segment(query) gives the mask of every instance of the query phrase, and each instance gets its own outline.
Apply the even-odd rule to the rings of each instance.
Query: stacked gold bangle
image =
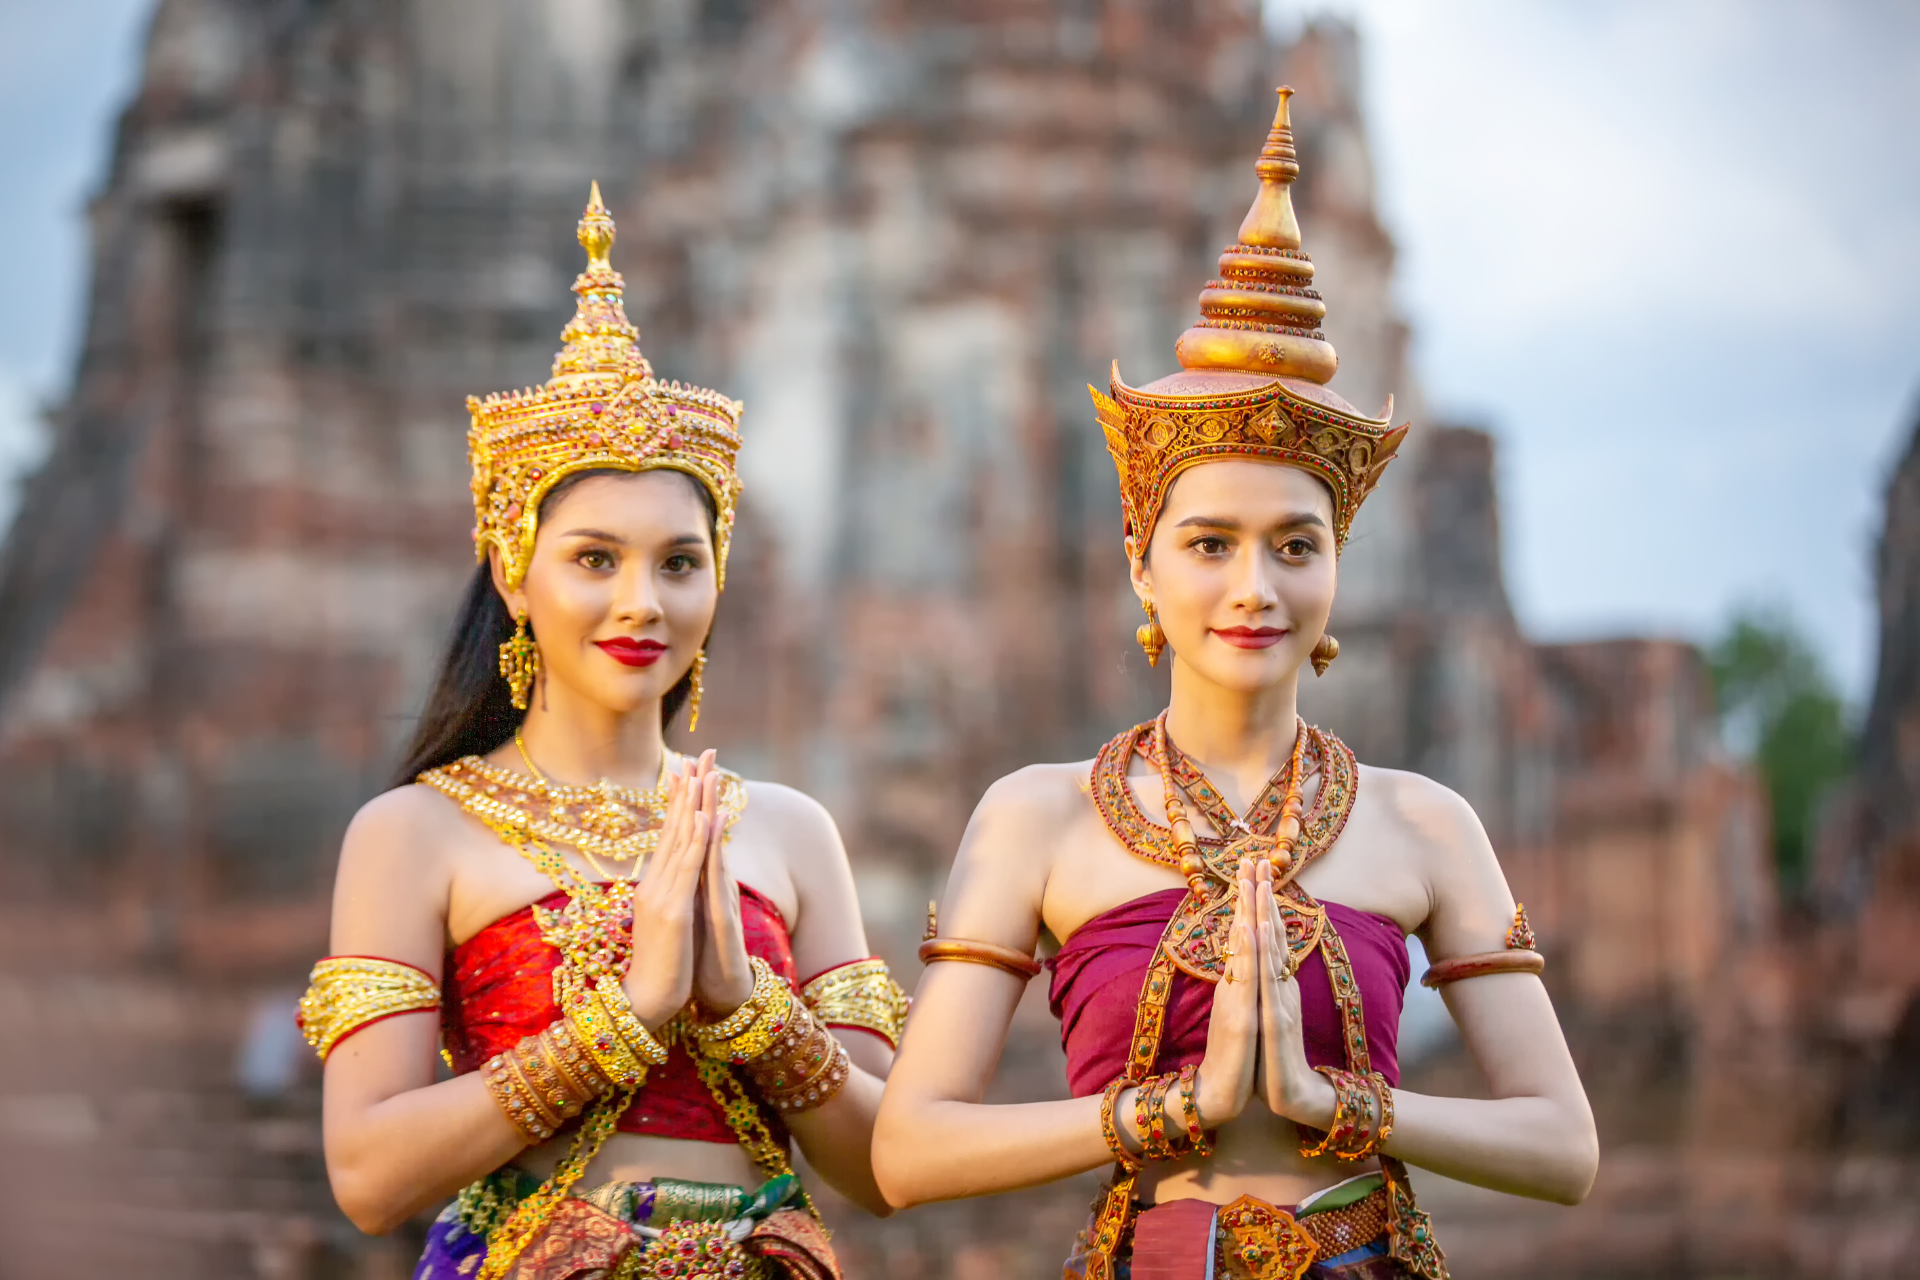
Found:
[[[612,1085],[583,1050],[565,1019],[560,1019],[544,1031],[524,1038],[513,1048],[490,1059],[482,1069],[488,1090],[530,1146],[548,1140],[563,1124],[611,1089]]]
[[[1357,1161],[1377,1154],[1389,1138],[1393,1127],[1394,1110],[1391,1087],[1383,1075],[1376,1071],[1364,1076],[1342,1069],[1322,1066],[1314,1069],[1329,1078],[1335,1089],[1335,1114],[1331,1125],[1317,1143],[1303,1142],[1300,1153],[1303,1157],[1312,1158],[1331,1153],[1346,1161]]]
[[[718,1022],[691,1025],[692,1036],[705,1056],[744,1068],[765,1099],[783,1114],[794,1114],[823,1105],[843,1087],[850,1074],[850,1063],[844,1048],[821,1021],[764,958],[750,957],[755,979],[752,995],[738,1008]]]
[[[1119,1094],[1131,1083],[1123,1076],[1112,1080],[1103,1092],[1101,1118],[1103,1139],[1119,1165],[1128,1170],[1139,1170],[1142,1166],[1141,1158],[1128,1150],[1124,1143],[1116,1115]]]
[[[1110,1083],[1102,1097],[1102,1136],[1118,1161],[1129,1169],[1140,1169],[1146,1162],[1179,1159],[1191,1154],[1205,1156],[1213,1147],[1201,1124],[1196,1099],[1197,1069],[1190,1064],[1175,1072],[1151,1077],[1135,1085],[1123,1077]],[[1134,1120],[1143,1147],[1137,1155],[1125,1147],[1115,1111],[1119,1095],[1126,1087],[1135,1087]],[[1168,1097],[1173,1097],[1179,1108],[1182,1132],[1174,1131],[1167,1118]]]
[[[767,1050],[744,1065],[764,1098],[783,1114],[795,1114],[817,1108],[833,1098],[848,1081],[851,1065],[845,1049],[823,1023],[804,1004],[794,1001],[793,1012],[782,1034]]]
[[[604,1076],[615,1085],[631,1089],[644,1083],[649,1067],[663,1064],[669,1055],[666,1047],[635,1015],[623,988],[616,984],[589,985],[568,967],[557,971],[559,1003],[579,1042]]]
[[[724,1019],[710,1024],[693,1023],[692,1033],[704,1056],[742,1066],[767,1052],[781,1035],[792,1018],[797,1002],[791,989],[766,960],[753,955],[750,960],[755,980],[752,992],[747,1000]]]

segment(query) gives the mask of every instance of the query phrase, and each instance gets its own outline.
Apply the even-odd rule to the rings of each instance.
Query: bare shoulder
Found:
[[[1085,814],[1092,761],[1068,763],[1047,763],[1027,766],[997,780],[985,793],[975,810],[974,823],[1014,821],[1054,824],[1070,822]]]
[[[1406,855],[1426,887],[1430,907],[1422,933],[1442,935],[1445,955],[1476,948],[1488,934],[1496,934],[1513,913],[1512,898],[1496,853],[1478,816],[1464,797],[1445,785],[1415,772],[1363,766],[1356,825],[1363,819],[1372,837],[1380,837]]]
[[[1090,762],[1030,765],[999,779],[988,788],[974,810],[955,860],[954,878],[965,879],[973,872],[984,872],[998,883],[1026,885],[1036,903],[1048,880],[1056,855],[1075,824],[1086,821],[1094,812],[1087,795]]]
[[[739,828],[756,835],[763,832],[775,836],[788,855],[802,862],[814,862],[821,859],[845,863],[846,857],[834,819],[823,805],[811,796],[795,788],[775,782],[742,779],[747,801],[739,819]]]
[[[461,812],[455,804],[430,788],[419,784],[409,784],[377,795],[358,809],[343,838],[340,873],[342,878],[364,871],[416,873],[435,864],[444,872],[449,845],[463,832]]]
[[[748,800],[742,814],[742,822],[750,819],[783,825],[794,824],[803,829],[818,831],[833,830],[834,822],[826,808],[811,796],[795,788],[777,782],[741,779]]]
[[[374,797],[355,814],[343,841],[334,892],[332,934],[334,952],[375,955],[408,961],[432,972],[437,972],[459,849],[468,836],[458,807],[427,787],[412,783]]]
[[[1449,848],[1464,842],[1486,842],[1483,828],[1471,805],[1454,790],[1420,773],[1362,764],[1360,768],[1359,797],[1379,820],[1392,824],[1404,836],[1438,849]]]

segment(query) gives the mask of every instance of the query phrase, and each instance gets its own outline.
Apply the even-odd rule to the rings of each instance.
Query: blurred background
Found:
[[[1035,760],[1079,758],[1165,698],[1133,644],[1114,481],[1085,399],[1116,356],[1133,384],[1159,376],[1248,200],[1277,82],[1294,85],[1301,217],[1343,363],[1334,388],[1369,412],[1390,393],[1415,432],[1354,530],[1333,625],[1344,651],[1305,709],[1372,763],[1426,771],[1473,801],[1535,923],[1605,1144],[1599,1185],[1581,1208],[1541,1206],[1420,1177],[1458,1277],[1836,1277],[1920,1275],[1920,152],[1920,9],[1876,3],[1267,3],[1231,0],[13,0],[0,6],[0,457],[10,518],[0,579],[0,1277],[320,1280],[408,1275],[418,1235],[366,1239],[332,1208],[319,1147],[318,1071],[290,1019],[309,964],[324,952],[331,866],[347,818],[390,779],[470,560],[464,396],[543,381],[571,304],[575,220],[595,177],[618,218],[628,307],[656,369],[744,398],[746,496],[697,745],[822,798],[847,836],[873,941],[911,987],[918,930],[974,800],[995,776]],[[1092,1192],[1092,1181],[873,1221],[831,1204],[849,1280],[1011,1280],[1052,1275]],[[1437,999],[1416,986],[1402,1031],[1410,1088],[1472,1094],[1482,1086]],[[1064,1094],[1055,1029],[1036,986],[1018,1020],[997,1096]]]

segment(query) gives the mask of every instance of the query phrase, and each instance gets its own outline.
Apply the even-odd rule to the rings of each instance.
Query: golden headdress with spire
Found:
[[[575,315],[562,332],[564,344],[545,386],[467,399],[471,422],[468,438],[476,516],[475,551],[483,559],[490,544],[499,548],[508,585],[516,588],[523,579],[534,547],[540,502],[565,477],[595,468],[625,471],[678,470],[696,479],[712,497],[716,508],[716,573],[723,587],[730,535],[741,485],[735,469],[742,404],[718,392],[656,379],[623,308],[623,279],[609,264],[616,229],[595,183],[577,232],[589,262],[572,287],[579,299]]]
[[[1319,328],[1327,309],[1312,284],[1314,269],[1302,246],[1289,186],[1299,173],[1289,115],[1290,88],[1281,87],[1275,119],[1256,167],[1261,186],[1233,245],[1220,256],[1220,278],[1209,282],[1200,295],[1201,320],[1179,338],[1175,351],[1183,370],[1137,389],[1125,385],[1115,361],[1108,396],[1089,386],[1103,434],[1119,475],[1129,554],[1143,554],[1174,478],[1191,465],[1226,458],[1253,458],[1300,466],[1326,482],[1333,492],[1336,543],[1343,546],[1355,514],[1407,433],[1407,426],[1389,429],[1391,400],[1379,420],[1365,417],[1325,386],[1338,367],[1337,355]]]

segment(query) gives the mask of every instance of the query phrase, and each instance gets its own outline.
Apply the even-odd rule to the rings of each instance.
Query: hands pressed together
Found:
[[[623,985],[635,1013],[651,1030],[657,1030],[695,999],[708,1017],[721,1017],[739,1007],[752,995],[754,977],[744,942],[738,887],[722,855],[727,823],[720,807],[721,778],[710,749],[667,777],[668,800],[659,841],[633,891],[633,959]]]
[[[1299,986],[1291,971],[1285,929],[1275,896],[1271,864],[1244,858],[1239,862],[1237,904],[1228,937],[1223,978],[1215,986],[1205,1053],[1198,1069],[1194,1095],[1203,1127],[1213,1130],[1239,1116],[1257,1095],[1274,1114],[1299,1124],[1325,1128],[1334,1116],[1335,1093],[1329,1081],[1310,1067],[1305,1052]],[[1129,1094],[1115,1114],[1132,1114]]]

